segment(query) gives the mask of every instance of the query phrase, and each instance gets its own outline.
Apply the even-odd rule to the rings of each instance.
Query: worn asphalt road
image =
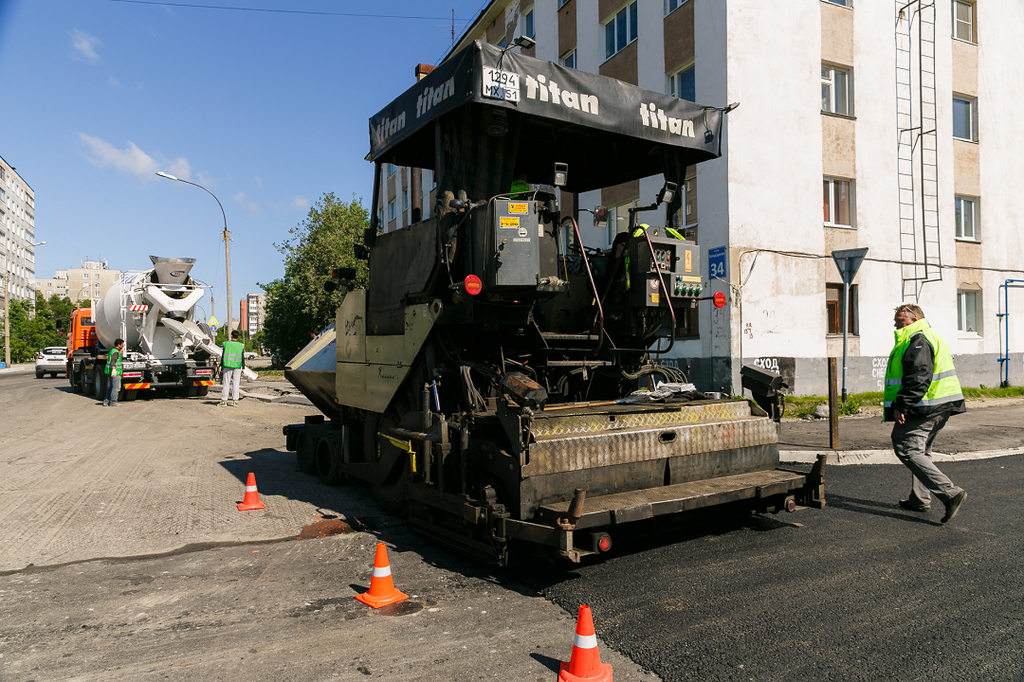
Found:
[[[593,607],[603,661],[613,663],[616,680],[1024,680],[1021,510],[1024,458],[1016,456],[940,465],[971,496],[952,525],[938,525],[939,508],[924,516],[901,511],[894,503],[909,486],[909,474],[899,465],[832,467],[826,475],[827,508],[790,514],[690,521],[673,530],[617,536],[612,556],[580,565],[532,565],[502,572],[467,561],[408,532],[405,524],[379,514],[364,487],[329,488],[297,471],[293,453],[284,452],[280,425],[301,420],[309,407],[244,400],[238,408],[216,408],[212,399],[139,400],[110,409],[69,391],[64,379],[42,379],[14,369],[0,376],[0,682],[56,680],[476,680],[555,680],[559,660],[568,660],[578,605]],[[964,440],[1007,450],[1020,446],[1021,405],[973,410],[959,420]],[[387,544],[396,585],[412,598],[382,611],[370,611],[351,597],[367,588],[377,541]],[[783,449],[815,451],[825,424],[785,423],[780,434]],[[873,420],[843,420],[840,433],[865,450],[877,443],[854,439],[857,428],[886,444],[889,429]],[[247,472],[254,470],[266,511],[237,512]]]

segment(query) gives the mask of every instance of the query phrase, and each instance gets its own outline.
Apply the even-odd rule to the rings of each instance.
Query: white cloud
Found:
[[[100,138],[79,132],[79,138],[87,145],[89,162],[100,168],[112,167],[117,170],[138,176],[145,180],[153,180],[157,171],[162,170],[183,179],[189,179],[191,175],[190,165],[186,159],[159,160],[137,147],[134,143],[129,141],[124,149],[118,149]]]
[[[262,184],[262,179],[260,176],[256,176],[252,179],[255,184],[256,184],[258,188],[262,189],[263,185]]]
[[[306,210],[310,207],[309,201],[305,198],[301,196],[295,196],[291,202],[291,206],[296,209],[301,210]]]
[[[112,87],[120,87],[120,83],[118,79],[112,76],[111,75],[108,79],[108,84]]]
[[[97,37],[85,33],[75,28],[70,34],[72,41],[72,47],[91,64],[97,63],[100,58],[95,49],[103,44]]]
[[[240,206],[246,209],[250,215],[258,215],[263,213],[262,207],[259,203],[249,200],[244,192],[239,191],[231,198]]]

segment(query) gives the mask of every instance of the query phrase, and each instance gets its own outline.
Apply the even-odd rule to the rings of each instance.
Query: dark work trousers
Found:
[[[947,413],[920,420],[907,420],[904,424],[894,423],[891,439],[896,456],[913,473],[911,500],[929,506],[932,492],[944,504],[962,491],[934,465],[932,458],[932,445],[937,435],[944,426],[950,415]]]

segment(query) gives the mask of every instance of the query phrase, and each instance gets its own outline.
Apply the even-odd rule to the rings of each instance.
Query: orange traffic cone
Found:
[[[236,505],[239,511],[256,510],[265,509],[266,505],[260,501],[255,480],[255,474],[251,472],[248,475],[243,502]]]
[[[612,682],[612,668],[610,664],[601,664],[591,612],[589,606],[584,605],[580,607],[570,662],[560,662],[559,682],[582,682],[587,681]]]
[[[391,571],[384,542],[377,544],[371,583],[368,592],[354,596],[356,599],[376,609],[394,603],[407,599],[408,595],[401,592],[394,587]]]

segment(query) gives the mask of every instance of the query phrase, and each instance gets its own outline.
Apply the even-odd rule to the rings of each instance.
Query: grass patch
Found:
[[[857,414],[864,408],[881,408],[883,401],[883,392],[866,392],[862,393],[849,394],[845,404],[840,400],[839,415],[844,416]],[[828,398],[820,396],[786,396],[786,402],[785,417],[800,418],[813,412],[818,405],[828,405]],[[980,400],[1002,398],[1024,397],[1024,387],[990,388],[982,386],[978,388],[963,387],[962,391],[966,400]]]

